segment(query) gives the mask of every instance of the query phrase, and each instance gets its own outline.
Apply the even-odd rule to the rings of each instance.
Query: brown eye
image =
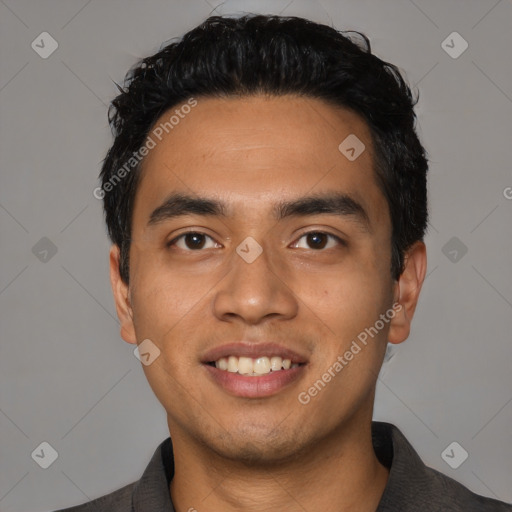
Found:
[[[307,242],[312,248],[319,249],[323,249],[326,245],[328,241],[328,237],[329,236],[324,233],[308,233],[306,236]]]
[[[318,250],[326,249],[334,247],[337,245],[346,245],[344,241],[338,237],[332,234],[324,232],[318,231],[312,231],[302,235],[298,240],[306,239],[306,246],[300,246],[298,241],[294,247]],[[333,242],[328,246],[330,240]]]
[[[177,237],[167,244],[167,248],[175,245],[181,249],[187,251],[194,251],[199,250],[205,248],[206,244],[208,239],[214,242],[213,246],[207,247],[206,248],[211,248],[215,246],[215,243],[211,237],[203,233],[190,231],[190,232],[184,233]]]

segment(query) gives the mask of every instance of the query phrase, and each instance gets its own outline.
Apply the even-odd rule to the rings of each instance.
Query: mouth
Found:
[[[276,372],[298,367],[306,363],[292,363],[291,359],[284,359],[279,356],[261,356],[256,358],[246,357],[239,357],[231,355],[231,356],[219,358],[218,360],[208,362],[207,364],[220,370],[247,376],[256,377]]]
[[[275,395],[300,377],[308,363],[307,359],[293,351],[276,344],[269,343],[261,344],[250,344],[242,342],[222,346],[208,352],[201,361],[210,378],[225,391],[232,395],[247,398],[260,398]]]

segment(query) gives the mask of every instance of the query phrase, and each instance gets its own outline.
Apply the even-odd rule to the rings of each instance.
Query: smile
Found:
[[[279,356],[261,356],[256,358],[230,356],[223,357],[209,363],[210,366],[214,366],[218,369],[225,371],[242,375],[255,377],[269,374],[271,373],[298,367],[299,363],[292,363],[290,359],[284,359]]]

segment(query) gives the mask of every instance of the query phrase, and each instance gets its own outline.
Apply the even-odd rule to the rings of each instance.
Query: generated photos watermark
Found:
[[[152,129],[151,133],[147,137],[144,144],[136,151],[132,153],[132,155],[125,164],[116,171],[101,187],[97,187],[92,191],[95,198],[100,200],[104,198],[107,193],[112,191],[118,183],[130,173],[157,144],[157,141],[161,141],[164,135],[170,133],[171,130],[180,123],[180,122],[198,103],[196,99],[191,97],[187,102],[179,108],[175,109],[169,117],[167,121],[162,122]]]
[[[404,307],[399,303],[395,303],[392,307],[378,317],[380,318],[375,321],[374,325],[366,328],[357,335],[356,339],[353,339],[349,349],[344,352],[344,354],[338,356],[336,360],[316,382],[306,390],[299,393],[298,400],[301,404],[306,405],[310,403],[311,399],[319,394],[327,385],[332,380],[342,371],[367,344],[369,336],[373,339]],[[359,343],[363,344],[362,348]]]

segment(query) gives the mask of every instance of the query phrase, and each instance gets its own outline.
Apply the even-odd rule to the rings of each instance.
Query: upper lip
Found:
[[[296,363],[298,364],[307,362],[307,358],[290,349],[276,343],[271,342],[259,343],[243,342],[235,342],[216,347],[206,352],[201,359],[201,363],[207,363],[214,362],[224,357],[234,356],[237,357],[246,357],[255,358],[265,356],[277,356],[283,359],[290,359],[292,364]]]

